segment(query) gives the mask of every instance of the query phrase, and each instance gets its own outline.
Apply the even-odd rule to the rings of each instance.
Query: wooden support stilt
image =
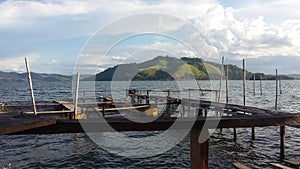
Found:
[[[243,60],[243,104],[245,107],[246,103],[246,63],[244,58]]]
[[[283,159],[285,158],[285,134],[286,136],[285,126],[280,126],[280,158]]]
[[[150,91],[148,89],[146,94],[147,94],[146,104],[150,104],[150,97],[149,93]]]
[[[228,65],[226,65],[225,73],[226,75],[226,103],[230,102],[229,101],[228,90],[228,75],[229,77],[228,72]]]
[[[76,80],[75,94],[74,107],[74,118],[75,120],[77,113],[78,115],[78,97],[79,87],[80,73],[77,73]]]
[[[286,132],[285,131],[285,126],[280,126],[280,158],[283,159],[285,158],[285,136]],[[275,110],[278,110],[278,79],[279,81],[278,75],[278,71],[276,68],[276,89],[275,93],[276,91],[275,102]]]
[[[279,91],[281,95],[282,93],[282,88],[281,81],[281,77],[279,77]]]
[[[278,110],[278,71],[276,68],[275,72],[276,70],[276,78],[275,76],[276,80],[276,82],[275,89],[276,87],[275,92],[275,110]]]
[[[260,75],[260,95],[262,95],[263,94],[262,89],[262,75]]]
[[[255,77],[256,78],[254,73],[253,80],[253,96],[257,95],[256,94],[256,91],[255,86],[256,88],[255,83],[255,79],[256,81]]]
[[[30,70],[28,61],[26,57],[25,58],[25,62],[28,75],[28,79],[30,90],[32,103],[33,107],[33,111],[35,115],[37,114],[36,105],[34,95],[32,81]]]
[[[190,132],[190,164],[191,164],[190,168],[193,169],[208,169],[209,155],[209,139],[202,143],[199,142],[199,138],[201,131],[201,129],[199,128],[192,128]],[[203,131],[208,137],[208,129],[203,129],[202,133]]]
[[[237,137],[237,128],[233,128],[234,136],[234,140],[236,143]]]
[[[222,57],[221,73],[220,77],[219,90],[217,102],[220,102],[221,93],[222,85],[223,76],[224,62],[224,57]]]

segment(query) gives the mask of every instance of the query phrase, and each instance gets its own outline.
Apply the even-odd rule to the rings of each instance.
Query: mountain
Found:
[[[109,81],[114,80],[118,81],[135,80],[175,80],[187,80],[193,78],[198,79],[196,80],[220,79],[222,65],[217,63],[204,61],[203,59],[197,58],[190,58],[184,57],[180,59],[175,58],[167,56],[158,56],[151,60],[145,62],[139,63],[120,64],[113,67],[107,69],[99,73],[92,77],[87,78],[84,80]],[[241,80],[243,77],[243,70],[235,65],[230,64],[228,67],[228,75],[229,79],[234,80]],[[267,75],[262,73],[254,73],[247,71],[247,80],[253,79],[255,74],[257,80],[261,77],[265,80],[274,80],[275,76],[271,75]],[[292,77],[286,76],[281,76],[281,79],[293,79]]]
[[[60,81],[71,80],[72,78],[72,76],[69,76],[57,74],[42,74],[31,72],[31,76],[34,81],[49,81],[47,82]],[[0,80],[17,81],[27,81],[28,79],[27,73],[23,73],[9,72],[1,72],[0,70]]]
[[[286,76],[290,77],[296,80],[300,80],[300,74],[287,74]]]

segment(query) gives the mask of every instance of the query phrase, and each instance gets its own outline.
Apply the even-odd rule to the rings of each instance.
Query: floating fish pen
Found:
[[[209,140],[199,143],[199,136],[201,131],[208,136],[208,129],[223,128],[244,128],[272,126],[300,125],[300,114],[272,110],[268,110],[254,107],[230,104],[187,98],[174,98],[169,95],[165,96],[159,96],[149,95],[150,91],[146,91],[144,96],[143,92],[135,90],[127,90],[126,101],[116,101],[112,99],[103,97],[97,102],[92,103],[88,102],[77,102],[77,106],[70,100],[47,102],[36,102],[36,114],[32,110],[32,104],[29,102],[11,102],[1,103],[0,124],[0,134],[44,134],[67,133],[98,132],[104,132],[111,131],[107,124],[116,131],[161,131],[168,130],[176,122],[176,126],[171,128],[172,130],[183,129],[190,129],[190,144],[191,168],[208,168]],[[153,119],[148,123],[137,123],[126,118],[126,116],[131,116],[143,119]],[[281,151],[284,151],[284,139],[281,146]],[[172,90],[162,91],[170,94]],[[285,133],[281,133],[282,140],[285,136]],[[162,105],[162,109],[157,108]]]
[[[245,79],[246,75],[245,62],[243,61],[244,69],[243,100],[245,105],[228,104],[228,76],[226,79],[226,103],[220,103],[220,90],[202,90],[196,89],[174,90],[139,90],[131,89],[126,91],[125,99],[118,100],[107,97],[96,98],[93,102],[78,99],[79,83],[79,72],[77,75],[77,80],[74,100],[61,100],[50,102],[35,102],[29,68],[25,59],[27,69],[32,102],[0,102],[0,135],[35,134],[79,133],[100,132],[125,131],[154,131],[177,130],[188,129],[190,134],[190,167],[193,169],[207,169],[209,165],[209,129],[234,128],[234,141],[236,138],[236,128],[252,128],[252,139],[255,139],[255,127],[276,126],[280,126],[280,157],[284,159],[285,145],[285,126],[291,126],[300,125],[300,113],[282,112],[284,111],[262,109],[256,107],[246,106],[245,95]],[[209,101],[201,99],[194,99],[190,97],[191,93],[196,91],[199,92],[211,92],[215,93],[215,101]],[[184,98],[174,97],[171,93],[188,92],[188,97]],[[276,77],[276,104],[275,108],[277,109],[278,81]],[[129,120],[133,118],[138,118],[148,123],[141,123]],[[238,168],[248,168],[240,163],[233,163]],[[162,92],[167,94],[163,96],[159,95],[149,95],[152,93]],[[299,159],[289,161],[295,164],[299,163]],[[273,166],[282,166],[277,163]],[[201,140],[200,135],[205,138]],[[228,74],[226,69],[226,77]]]

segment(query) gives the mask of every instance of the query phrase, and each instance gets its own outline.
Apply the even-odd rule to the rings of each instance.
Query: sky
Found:
[[[200,0],[195,1],[185,0],[165,0],[161,1],[139,0],[118,0],[114,1],[106,0],[91,0],[87,1],[77,0],[68,1],[48,0],[40,0],[38,1],[0,1],[0,71],[6,71],[25,72],[24,57],[29,59],[30,67],[33,72],[46,73],[56,73],[70,75],[74,73],[76,67],[92,71],[100,71],[117,64],[125,63],[140,62],[151,59],[157,55],[168,55],[176,57],[199,57],[220,63],[220,58],[224,55],[226,64],[235,64],[241,67],[243,58],[247,60],[247,69],[254,72],[274,73],[277,67],[282,74],[300,74],[300,9],[300,1],[290,0],[251,0],[247,1],[241,0]]]

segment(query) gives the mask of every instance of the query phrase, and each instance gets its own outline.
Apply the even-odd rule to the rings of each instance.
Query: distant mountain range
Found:
[[[57,81],[71,80],[72,78],[72,76],[69,76],[57,74],[41,74],[32,72],[31,75],[33,80],[38,81],[46,81],[50,82]],[[9,72],[1,72],[0,70],[0,80],[15,81],[27,81],[28,79],[27,73],[23,73]]]
[[[189,77],[193,77],[198,80],[220,79],[222,65],[217,63],[204,61],[203,59],[197,58],[190,58],[184,57],[180,59],[175,58],[167,56],[159,56],[151,60],[145,62],[139,63],[122,64],[111,67],[99,73],[94,76],[86,78],[85,80],[107,81],[116,80],[120,81],[131,80],[170,80],[174,79],[181,80],[189,79]],[[239,80],[243,79],[243,70],[235,65],[230,64],[228,67],[228,78],[231,80]],[[263,80],[275,80],[275,75],[267,75],[263,73],[255,73],[247,71],[247,79],[253,79],[254,74],[257,80],[261,76]],[[289,80],[296,79],[300,79],[300,74],[298,78],[294,75],[295,76],[280,75],[281,79]]]
[[[198,79],[196,80],[220,79],[222,65],[218,63],[211,62],[205,61],[199,58],[190,58],[184,57],[180,59],[175,58],[167,56],[158,56],[153,59],[140,63],[133,63],[116,65],[116,66],[108,68],[102,72],[100,72],[94,76],[86,76],[83,80],[109,81],[114,80],[120,81],[135,80],[159,80],[163,81],[170,80],[187,80],[193,78]],[[71,80],[72,76],[63,75],[57,74],[41,74],[32,72],[31,75],[33,80],[38,81],[60,81]],[[0,80],[21,81],[27,81],[27,73],[5,72],[0,72]],[[242,80],[243,76],[243,70],[235,65],[228,64],[228,76],[230,80]],[[252,80],[255,74],[256,79],[259,79],[261,75],[263,80],[275,80],[275,76],[262,73],[255,73],[247,71],[247,79]],[[289,75],[281,75],[280,78],[284,80],[289,80],[300,79],[300,74],[291,74]]]

